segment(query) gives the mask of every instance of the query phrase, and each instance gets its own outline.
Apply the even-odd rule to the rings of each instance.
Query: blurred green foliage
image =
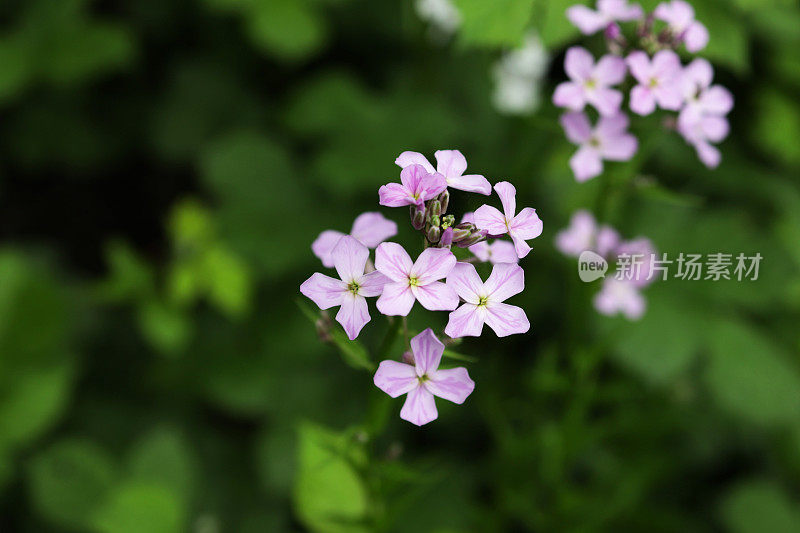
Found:
[[[796,531],[800,522],[800,113],[800,6],[789,0],[697,0],[692,4],[712,35],[706,54],[737,99],[719,170],[705,170],[682,140],[647,121],[637,130],[643,149],[632,162],[609,165],[603,177],[577,185],[566,165],[572,151],[549,104],[530,117],[504,118],[491,105],[492,62],[535,27],[553,58],[545,93],[564,77],[560,67],[563,49],[581,38],[563,15],[572,0],[456,0],[463,22],[451,39],[436,38],[410,2],[351,0],[106,0],[11,0],[0,5],[0,239],[0,531],[132,532],[397,531]],[[400,151],[452,148],[465,152],[472,171],[515,183],[521,204],[535,206],[546,227],[525,263],[527,288],[514,302],[526,308],[533,330],[517,338],[464,340],[444,361],[467,365],[478,387],[463,407],[441,402],[439,420],[421,430],[398,419],[401,400],[390,400],[373,386],[370,372],[380,360],[402,354],[400,323],[376,315],[355,344],[335,328],[327,344],[317,337],[318,311],[298,294],[299,283],[321,267],[308,246],[323,229],[346,230],[361,211],[376,210],[377,188],[398,176],[393,161]],[[758,281],[659,282],[646,291],[649,312],[638,322],[599,317],[590,306],[595,287],[579,283],[573,262],[555,252],[552,239],[574,210],[604,205],[598,215],[630,237],[648,235],[662,252],[763,254]],[[419,312],[410,317],[410,330],[444,326],[444,315]],[[452,194],[457,214],[481,205],[474,195]],[[400,223],[399,243],[410,244],[405,210],[383,212]]]

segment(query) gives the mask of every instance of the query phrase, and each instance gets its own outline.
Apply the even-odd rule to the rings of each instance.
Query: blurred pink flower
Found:
[[[589,211],[581,210],[575,212],[571,218],[569,226],[557,234],[555,244],[557,249],[566,255],[577,257],[584,251],[593,251],[604,257],[608,257],[620,243],[620,237],[617,231],[611,227],[606,225],[598,226],[594,217]]]
[[[364,270],[369,254],[368,248],[351,236],[343,236],[338,242],[331,254],[333,262],[340,279],[336,279],[316,272],[300,286],[300,292],[317,304],[320,309],[326,309],[336,306],[341,306],[335,318],[343,327],[349,339],[354,340],[370,318],[365,297],[379,296],[388,280],[383,274],[376,271],[365,274]]]
[[[436,170],[422,153],[410,151],[405,151],[398,156],[394,163],[403,168],[416,164],[422,166],[430,173],[439,173],[445,177],[447,186],[455,189],[487,195],[491,194],[491,185],[483,175],[463,175],[467,167],[467,161],[461,152],[457,150],[439,150],[434,153],[437,163]]]
[[[618,314],[622,314],[631,320],[637,320],[643,315],[646,309],[646,301],[634,284],[628,281],[622,280],[618,280],[613,277],[608,277],[603,281],[602,290],[594,297],[594,305],[598,312],[605,315],[612,316]]]
[[[439,417],[434,398],[439,397],[461,405],[474,390],[475,384],[464,367],[449,369],[438,369],[444,350],[444,345],[437,339],[432,330],[428,328],[413,338],[410,343],[413,354],[413,364],[390,360],[381,361],[374,377],[374,384],[393,398],[408,394],[400,413],[401,418],[419,426],[429,423]]]
[[[397,234],[397,224],[385,218],[380,212],[366,212],[358,216],[353,223],[350,235],[369,248],[374,248],[383,241]],[[345,234],[335,230],[326,230],[321,233],[311,246],[313,252],[322,262],[324,266],[330,268],[334,266],[332,255],[332,250]]]
[[[486,282],[482,282],[474,266],[468,263],[458,263],[447,278],[447,282],[464,302],[459,308],[450,314],[445,333],[454,338],[466,336],[480,336],[484,323],[494,330],[498,337],[528,332],[530,324],[522,308],[502,303],[507,299],[523,291],[524,287],[524,272],[520,266],[513,264],[496,264]]]
[[[399,207],[407,205],[423,205],[425,201],[435,197],[445,190],[447,186],[444,176],[438,173],[430,173],[421,165],[413,164],[401,170],[401,184],[391,183],[380,187],[379,191],[380,205],[391,207]]]
[[[585,113],[575,112],[563,114],[560,121],[569,140],[580,147],[570,160],[570,165],[577,181],[584,182],[600,174],[603,169],[603,160],[620,161],[630,160],[636,152],[638,145],[636,138],[627,131],[629,120],[625,114],[620,113],[613,116],[600,118],[594,130]]]
[[[630,109],[641,115],[647,115],[653,112],[657,105],[663,109],[678,110],[683,102],[681,83],[682,66],[678,55],[671,50],[661,50],[655,54],[651,60],[645,52],[635,50],[626,59],[631,74],[639,82],[630,92]]]
[[[699,22],[695,20],[695,13],[693,7],[688,3],[682,0],[673,0],[670,2],[662,2],[655,9],[653,15],[658,19],[667,23],[672,34],[679,40],[683,42],[689,52],[696,52],[702,50],[707,44],[709,40],[709,35],[705,26]]]
[[[573,111],[582,111],[587,103],[595,107],[601,115],[608,116],[618,112],[622,104],[623,96],[621,92],[610,87],[623,81],[626,73],[626,65],[622,58],[611,55],[606,55],[599,60],[596,65],[592,56],[586,49],[579,47],[572,47],[567,52],[565,60],[565,70],[571,81],[561,83],[557,86],[553,96],[554,105],[567,108]]]
[[[524,208],[515,216],[516,206],[516,189],[508,181],[495,184],[494,188],[501,200],[503,212],[489,205],[484,205],[477,209],[474,214],[475,225],[482,230],[487,230],[490,235],[497,236],[508,233],[512,240],[518,257],[523,258],[530,252],[531,248],[525,241],[538,237],[542,233],[543,225],[535,210],[529,207]]]
[[[379,245],[376,251],[375,268],[389,279],[376,303],[378,310],[385,315],[394,315],[407,316],[417,299],[424,308],[432,311],[453,310],[458,306],[458,297],[454,291],[443,282],[438,281],[448,275],[456,263],[456,257],[446,248],[430,248],[423,250],[414,264],[406,251],[398,243],[386,242]]]
[[[575,5],[568,8],[566,12],[568,19],[584,34],[592,34],[604,29],[618,21],[624,22],[638,19],[643,16],[643,10],[639,4],[630,4],[625,0],[597,0],[597,11],[583,5]]]

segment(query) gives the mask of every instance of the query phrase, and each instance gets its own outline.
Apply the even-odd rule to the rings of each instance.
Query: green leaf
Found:
[[[717,402],[732,413],[757,424],[770,425],[796,422],[800,414],[800,375],[797,368],[790,364],[786,354],[745,323],[737,321],[723,321],[715,324],[713,329],[706,334],[710,342],[709,364],[705,374],[705,381]]]
[[[121,486],[112,492],[108,500],[94,515],[93,528],[101,533],[180,533],[186,530],[186,511],[179,496],[162,485],[156,484],[130,483]]]
[[[571,6],[578,3],[572,0],[536,0],[536,14],[534,21],[541,39],[546,48],[551,49],[556,49],[563,46],[580,35],[578,30],[568,19],[566,15],[566,10]]]
[[[524,33],[532,14],[533,5],[535,0],[494,0],[490,2],[483,0],[455,0],[456,5],[462,17],[462,25],[459,32],[461,39],[465,44],[483,46],[514,46],[520,44]]]
[[[184,350],[191,337],[193,327],[190,318],[184,310],[170,306],[156,300],[150,300],[139,307],[137,317],[143,335],[149,341],[153,348],[166,355],[178,355]]]
[[[360,447],[351,436],[339,434],[323,427],[309,423],[304,423],[299,427],[298,472],[294,493],[294,505],[298,516],[303,524],[312,531],[320,533],[359,533],[369,531],[364,523],[368,511],[369,497],[363,481],[354,467],[354,463],[363,461],[363,455],[360,451]]]
[[[89,525],[89,518],[106,498],[115,480],[116,472],[112,459],[105,451],[90,441],[75,439],[59,441],[34,457],[28,468],[28,488],[31,500],[38,513],[53,524],[72,529],[87,529]]]
[[[160,428],[152,431],[139,441],[131,451],[128,462],[128,474],[131,481],[147,484],[162,485],[172,493],[179,496],[186,502],[190,502],[196,486],[197,468],[193,458],[193,451],[182,436],[176,430],[168,428]]]
[[[322,18],[315,5],[310,0],[270,0],[265,2],[257,2],[247,19],[248,32],[255,44],[264,50],[284,60],[297,60],[306,58],[320,49],[326,41],[326,27]]]
[[[356,369],[364,369],[370,371],[374,371],[376,366],[370,358],[367,349],[358,340],[350,340],[337,323],[329,332],[334,344],[338,349],[343,359],[347,364]]]
[[[139,256],[135,252],[130,246],[123,242],[115,240],[107,244],[105,252],[110,271],[108,277],[98,285],[97,289],[99,298],[107,301],[118,302],[143,299],[153,294],[155,290],[154,272],[151,266]]]
[[[208,297],[212,304],[230,316],[242,316],[250,309],[253,290],[253,284],[249,270],[246,264],[222,246],[217,245],[207,250],[203,257],[203,277],[207,280],[209,293]]]
[[[744,20],[724,2],[719,2],[715,0],[707,0],[703,2],[695,2],[696,19],[701,22],[707,27],[710,37],[707,47],[702,51],[702,55],[714,63],[718,63],[734,70],[741,74],[746,72],[750,69],[749,54],[750,54],[748,37]]]
[[[791,98],[774,88],[763,88],[757,96],[756,106],[759,110],[754,128],[751,133],[752,139],[768,154],[786,163],[794,165],[800,164],[800,147],[796,141],[800,134],[800,111],[795,100]]]
[[[466,355],[447,349],[445,349],[443,353],[443,357],[465,362],[474,363],[480,360],[476,357]]]
[[[734,533],[789,533],[797,531],[797,526],[800,522],[800,509],[794,501],[777,485],[773,482],[765,480],[755,480],[740,484],[730,491],[724,498],[721,508],[723,520],[729,532]]]

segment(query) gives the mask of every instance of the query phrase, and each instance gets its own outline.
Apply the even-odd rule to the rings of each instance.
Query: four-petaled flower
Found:
[[[603,168],[603,160],[626,161],[632,158],[638,147],[638,143],[635,137],[627,132],[629,120],[625,114],[619,114],[609,117],[601,117],[594,129],[585,113],[573,112],[562,115],[560,121],[569,140],[580,147],[570,160],[570,165],[577,181],[583,182],[600,174]]]
[[[646,301],[634,283],[626,280],[619,280],[613,277],[607,277],[603,282],[602,288],[595,297],[593,303],[598,312],[605,315],[612,316],[620,313],[630,320],[637,320],[643,315],[646,309]]]
[[[512,240],[518,257],[523,258],[530,252],[531,248],[525,241],[538,237],[542,233],[543,225],[534,208],[526,207],[515,215],[516,207],[516,188],[506,181],[495,184],[494,188],[501,200],[503,212],[491,206],[483,205],[474,212],[475,225],[482,230],[487,230],[490,235],[497,236],[508,233]]]
[[[341,306],[335,318],[343,327],[349,339],[354,340],[370,318],[365,297],[373,297],[381,294],[384,286],[388,281],[384,275],[376,271],[365,274],[364,269],[370,254],[368,248],[351,236],[343,236],[332,251],[333,262],[340,279],[336,279],[317,272],[301,285],[300,291],[318,305],[320,309],[327,309],[336,306]]]
[[[483,175],[463,175],[467,167],[467,160],[459,150],[438,150],[434,155],[437,162],[436,170],[422,153],[407,151],[400,154],[395,161],[397,165],[404,169],[412,165],[420,165],[431,174],[436,173],[444,176],[448,187],[460,190],[487,195],[491,195],[491,185]]]
[[[555,243],[557,249],[566,255],[577,257],[584,251],[593,251],[606,258],[620,243],[620,237],[618,232],[610,226],[604,225],[598,226],[592,214],[585,210],[579,210],[573,214],[568,227],[557,234]]]
[[[475,385],[465,368],[439,369],[440,362],[444,351],[444,345],[437,339],[432,330],[428,328],[413,338],[410,343],[413,354],[414,365],[391,360],[381,361],[374,377],[374,384],[393,398],[408,394],[400,413],[401,418],[419,426],[429,423],[438,417],[434,396],[442,398],[461,405],[474,389]]]
[[[668,26],[673,35],[680,41],[684,42],[686,49],[690,52],[696,52],[704,48],[707,44],[709,39],[709,35],[705,26],[701,23],[695,20],[695,15],[694,10],[690,4],[682,0],[673,0],[670,2],[663,2],[657,6],[653,13],[654,17],[667,23]]]
[[[628,4],[627,0],[598,0],[597,5],[597,10],[593,10],[587,6],[581,5],[576,5],[567,9],[567,18],[583,33],[589,35],[605,29],[610,25],[614,24],[618,21],[625,22],[638,19],[643,16],[643,11],[640,5],[636,4]]]
[[[350,235],[369,248],[374,248],[387,239],[397,234],[397,224],[377,212],[366,212],[358,216],[353,223]],[[327,230],[322,232],[312,244],[312,251],[322,262],[324,266],[330,268],[334,266],[332,252],[334,248],[344,234],[335,230]]]
[[[401,171],[401,184],[391,183],[381,186],[379,190],[379,204],[390,207],[399,207],[407,205],[413,205],[422,206],[424,202],[437,196],[448,187],[444,176],[438,172],[430,173],[422,165],[412,164]]]
[[[670,50],[661,50],[655,54],[651,60],[645,52],[639,51],[632,52],[627,58],[627,63],[631,73],[638,83],[630,92],[630,109],[641,115],[648,115],[655,110],[656,104],[663,109],[678,110],[683,102],[681,90],[681,80],[682,68],[680,59],[676,53]]]
[[[452,288],[439,280],[447,276],[456,263],[456,257],[446,248],[428,248],[422,252],[414,263],[406,251],[398,243],[384,242],[376,249],[375,268],[389,279],[376,303],[378,309],[383,315],[407,316],[417,299],[424,308],[433,311],[454,310],[458,304],[458,297]]]
[[[626,65],[622,58],[611,55],[604,56],[595,64],[593,56],[586,49],[579,47],[571,47],[567,52],[565,60],[565,70],[571,81],[561,83],[557,87],[553,96],[553,101],[555,105],[575,111],[582,111],[587,103],[595,107],[601,115],[608,116],[618,112],[622,104],[623,96],[621,92],[610,87],[623,81],[626,73]]]
[[[458,309],[450,313],[449,320],[444,332],[451,337],[480,336],[484,323],[494,330],[498,337],[528,332],[530,324],[522,308],[503,303],[507,299],[521,292],[524,288],[524,271],[518,264],[499,264],[495,265],[488,279],[483,283],[473,265],[468,263],[458,263],[447,278],[447,282],[464,302]]]

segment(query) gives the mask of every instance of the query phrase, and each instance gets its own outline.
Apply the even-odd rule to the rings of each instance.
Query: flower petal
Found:
[[[436,170],[433,167],[424,155],[418,152],[408,151],[404,151],[395,159],[395,164],[403,168],[416,164],[424,167],[427,172],[432,173]]]
[[[561,115],[560,122],[565,132],[567,137],[572,143],[580,145],[589,140],[592,134],[592,126],[586,114],[582,112],[571,112]]]
[[[402,169],[400,176],[401,182],[404,188],[412,195],[419,191],[421,182],[431,174],[421,165],[417,164],[413,164]]]
[[[569,164],[578,182],[584,182],[600,174],[603,168],[602,160],[597,150],[588,146],[582,146],[571,158]]]
[[[638,148],[638,140],[632,135],[627,133],[604,139],[603,139],[601,148],[603,158],[614,161],[629,161],[634,155]]]
[[[527,332],[530,328],[530,324],[523,310],[519,307],[502,303],[490,303],[487,306],[486,324],[494,330],[498,337],[503,337],[514,334],[519,334]]]
[[[630,95],[630,109],[637,114],[644,116],[651,114],[656,109],[656,99],[653,91],[649,88],[643,85],[637,85],[632,88]]]
[[[418,285],[422,286],[446,277],[450,272],[456,263],[456,259],[450,250],[443,248],[426,248],[419,256],[410,270],[410,276],[418,279]]]
[[[492,272],[483,287],[486,294],[489,298],[490,303],[502,302],[524,290],[524,271],[518,264],[499,264],[494,266]]]
[[[408,395],[400,413],[401,418],[418,426],[421,426],[435,420],[438,416],[433,394],[423,387],[419,386],[408,393]]]
[[[435,335],[430,327],[423,331],[411,339],[410,344],[415,359],[417,375],[421,376],[434,371],[438,369],[444,349],[444,346]]]
[[[510,221],[514,216],[516,209],[516,189],[511,183],[504,181],[496,184],[494,188],[500,198],[506,219]]]
[[[486,230],[492,235],[501,235],[507,233],[508,229],[506,225],[506,218],[499,210],[492,206],[487,205],[483,205],[474,212],[475,225],[478,229]]]
[[[520,237],[513,232],[510,232],[509,234],[512,240],[517,255],[519,259],[526,257],[531,250],[532,249],[523,238]]]
[[[567,74],[573,81],[585,81],[591,77],[594,66],[594,59],[591,53],[584,48],[575,46],[568,49],[566,54],[564,67]]]
[[[465,301],[474,304],[478,304],[480,298],[484,293],[484,285],[474,266],[470,263],[458,262],[447,277],[446,282],[456,293],[457,295]]]
[[[334,265],[341,280],[347,283],[360,279],[364,273],[365,266],[369,256],[369,249],[352,236],[347,235],[341,238],[333,250],[332,255]]]
[[[585,107],[586,101],[586,94],[583,86],[578,83],[568,81],[560,83],[556,88],[552,100],[554,104],[559,107],[564,107],[574,111],[580,111]]]
[[[438,370],[431,375],[429,380],[422,385],[434,395],[457,404],[462,404],[475,388],[475,383],[469,376],[466,368],[461,367],[450,369]]]
[[[312,251],[322,262],[325,267],[330,268],[334,266],[332,255],[332,251],[338,242],[344,235],[343,233],[333,230],[327,230],[320,233],[320,234],[311,245]]]
[[[380,243],[376,250],[375,259],[375,265],[376,269],[395,282],[399,282],[403,281],[407,286],[413,263],[410,257],[400,244],[392,242]]]
[[[408,191],[400,184],[396,183],[390,183],[379,188],[379,204],[388,207],[401,207],[407,205],[412,205],[416,203]]]
[[[453,289],[442,282],[435,281],[425,285],[411,286],[411,292],[424,308],[433,311],[450,311],[454,309],[458,306],[459,300],[457,295]]]
[[[447,179],[447,185],[452,188],[459,190],[487,195],[491,195],[491,185],[485,177],[481,175],[463,175]]]
[[[590,91],[587,95],[587,101],[596,108],[600,115],[605,116],[613,115],[619,112],[623,99],[622,93],[618,90],[605,88],[600,88]]]
[[[342,281],[325,275],[320,273],[315,273],[300,286],[301,293],[312,300],[321,309],[327,309],[334,306],[340,305],[344,296],[347,292],[347,285]]]
[[[587,35],[595,33],[605,27],[608,22],[604,15],[583,5],[575,5],[568,8],[566,12],[567,17],[571,23],[579,29],[582,33]]]
[[[474,254],[477,259],[482,262],[485,262],[489,260],[491,256],[491,252],[489,244],[485,241],[482,241],[467,248],[469,251]]]
[[[445,176],[448,181],[452,178],[460,176],[466,171],[467,166],[467,162],[462,153],[458,150],[439,150],[434,153],[437,163],[437,172]]]
[[[360,286],[359,295],[366,297],[372,297],[379,296],[382,292],[385,285],[392,282],[391,280],[379,271],[376,270],[362,276],[357,282]]]
[[[369,248],[374,248],[387,239],[396,235],[398,230],[396,223],[386,218],[380,212],[366,212],[358,216],[355,220],[352,227],[351,235]]]
[[[421,180],[417,190],[418,197],[424,201],[434,198],[443,192],[447,187],[447,181],[443,175],[437,172],[436,173],[428,174]]]
[[[585,210],[579,210],[572,215],[569,226],[556,235],[556,248],[564,254],[578,257],[583,251],[591,249],[596,230],[596,222],[592,214]]]
[[[362,296],[354,294],[348,291],[344,295],[340,309],[336,316],[336,320],[342,325],[349,339],[354,341],[363,327],[370,319],[366,299]]]
[[[720,115],[726,115],[733,107],[733,95],[725,88],[719,85],[715,85],[708,88],[700,97],[700,104],[705,112]]]
[[[383,391],[393,398],[409,392],[418,386],[419,382],[417,374],[414,366],[396,361],[390,360],[386,360],[381,362],[374,376],[374,384]]]
[[[511,221],[508,226],[510,231],[523,239],[528,240],[538,237],[543,232],[543,223],[537,214],[535,209],[527,207],[521,210]]]
[[[496,264],[510,263],[517,264],[519,259],[513,243],[505,240],[495,240],[489,247],[490,256],[489,259],[491,263]]]
[[[687,51],[694,53],[699,51],[706,47],[709,41],[709,33],[706,27],[701,22],[694,21],[686,30],[683,37]]]
[[[466,303],[461,305],[458,309],[450,313],[448,323],[444,330],[446,335],[455,338],[470,336],[476,337],[481,335],[486,314],[485,307],[475,305],[470,303]]]
[[[377,309],[383,314],[389,316],[407,316],[414,304],[415,298],[411,291],[407,281],[405,282],[393,282],[385,284],[381,295],[376,302]]]
[[[598,85],[605,86],[615,85],[622,82],[625,78],[627,68],[624,60],[618,56],[607,54],[599,60],[593,70],[592,77],[597,81]]]

